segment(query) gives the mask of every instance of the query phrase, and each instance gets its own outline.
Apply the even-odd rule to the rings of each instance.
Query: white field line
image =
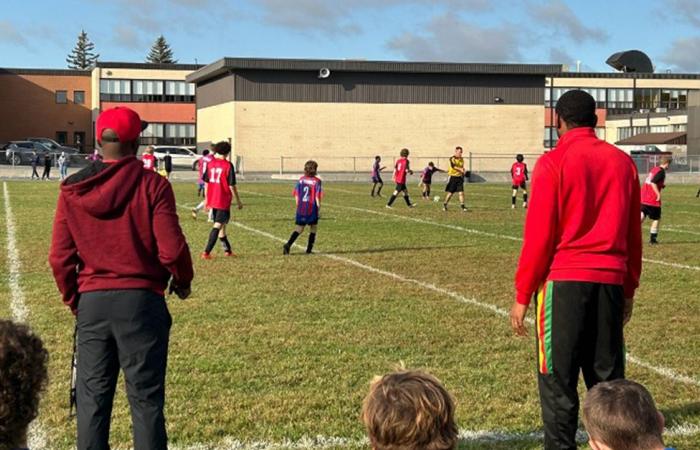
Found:
[[[319,449],[339,447],[355,448],[360,447],[365,447],[368,443],[366,439],[354,439],[339,437],[316,436],[303,438],[297,441],[288,440],[277,442],[258,441],[248,442],[227,438],[214,446],[210,444],[198,444],[182,447],[171,447],[175,450],[226,450],[253,449],[257,450],[298,449]],[[352,259],[332,254],[322,253],[317,253],[317,255],[347,264],[373,273],[391,278],[401,282],[414,284],[418,286],[450,297],[462,303],[485,309],[503,317],[509,317],[509,312],[492,304],[476,300],[434,285],[370,266]],[[542,432],[522,433],[513,433],[497,431],[482,431],[460,430],[460,440],[466,442],[503,442],[540,441],[544,438]],[[676,373],[670,369],[657,367],[643,362],[628,354],[628,361],[641,366],[672,380],[700,387],[700,381]],[[698,434],[700,430],[700,426],[689,424],[667,429],[667,434],[673,436],[688,436]],[[250,227],[239,222],[231,222],[231,224],[247,231],[284,244],[286,240],[267,232]],[[586,436],[580,429],[576,437],[579,442],[586,442]],[[534,320],[529,317],[525,320],[531,325],[535,324]],[[188,205],[177,205],[183,209],[190,210]],[[293,244],[296,248],[304,249],[300,244]]]
[[[325,206],[351,210],[377,215],[395,218],[424,224],[468,233],[520,242],[522,238],[516,236],[494,233],[448,224],[418,218],[378,211],[362,208],[324,203]],[[643,262],[687,270],[700,271],[700,266],[696,266],[670,262],[655,259],[643,258]],[[250,191],[240,191],[246,193],[266,197],[284,199],[284,197]]]
[[[409,282],[450,297],[458,301],[487,309],[501,316],[508,317],[509,312],[492,304],[482,302],[472,298],[467,298],[459,294],[431,284],[407,278],[397,274],[372,267],[351,259],[330,254],[322,254],[323,256],[340,261],[376,273],[396,279],[403,282]],[[629,362],[640,366],[671,380],[700,387],[700,380],[678,373],[671,369],[646,362],[628,354],[627,358]],[[334,207],[360,211],[419,222],[439,226],[491,236],[502,237],[513,240],[521,240],[512,236],[501,235],[445,224],[409,217],[352,207],[329,205],[324,205]],[[286,241],[273,235],[245,226],[235,221],[234,225],[279,241],[284,243]],[[246,191],[247,193],[276,198],[284,198],[272,195]],[[660,265],[674,264],[659,261]],[[533,324],[532,319],[528,318],[528,323]],[[692,268],[696,266],[687,266],[683,268]]]
[[[695,231],[691,231],[675,227],[663,226],[662,224],[661,228],[662,232],[665,231],[669,231],[677,233],[687,234],[691,235],[700,236],[700,232]]]
[[[25,302],[24,292],[20,285],[21,262],[17,246],[15,221],[11,206],[9,190],[6,182],[3,182],[3,188],[5,212],[7,239],[7,256],[6,254],[8,277],[8,282],[11,300],[10,307],[13,321],[24,323],[27,321],[28,311]],[[29,447],[35,449],[42,450],[47,448],[47,439],[45,431],[37,418],[30,426],[28,440]]]

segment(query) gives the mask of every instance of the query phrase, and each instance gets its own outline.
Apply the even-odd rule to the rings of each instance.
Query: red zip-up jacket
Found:
[[[102,290],[147,289],[163,295],[171,275],[177,285],[184,288],[189,287],[193,276],[192,261],[187,243],[179,225],[174,195],[169,182],[156,172],[143,170],[143,163],[132,156],[111,163],[95,162],[62,183],[55,216],[49,260],[56,282],[66,304],[75,312],[80,293]]]
[[[554,150],[542,156],[537,162],[532,178],[531,195],[525,224],[524,239],[515,280],[516,302],[527,305],[538,288],[546,281],[579,281],[623,285],[625,298],[632,298],[639,283],[642,254],[640,214],[640,187],[636,166],[629,156],[615,147],[597,138],[592,128],[575,128],[564,134]]]

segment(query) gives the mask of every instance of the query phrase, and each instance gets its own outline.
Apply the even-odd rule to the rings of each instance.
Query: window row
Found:
[[[544,96],[546,107],[554,107],[561,96],[570,90],[581,89],[591,94],[596,101],[597,107],[620,112],[643,109],[654,110],[660,109],[673,110],[687,109],[687,90],[651,88],[639,88],[635,89],[619,88],[586,88],[564,87],[562,88],[546,88]]]
[[[177,124],[155,123],[149,123],[148,127],[141,133],[141,145],[194,145],[196,142],[196,132],[194,124]]]
[[[637,126],[631,127],[621,127],[617,129],[617,140],[623,140],[640,134],[651,133],[683,132],[687,130],[687,124],[672,124],[668,125]]]
[[[58,104],[68,104],[68,90],[56,90],[55,93],[55,102]],[[75,90],[77,91],[73,91],[73,103],[78,104],[85,104],[85,91],[81,91]]]
[[[559,137],[557,131],[555,127],[544,127],[544,136],[543,143],[545,148],[554,148],[558,142]],[[600,139],[605,140],[606,136],[606,129],[603,127],[596,127],[595,132],[596,136]]]
[[[184,81],[156,80],[130,80],[106,79],[100,81],[100,101],[140,102],[167,102],[190,103],[195,102],[195,85]]]

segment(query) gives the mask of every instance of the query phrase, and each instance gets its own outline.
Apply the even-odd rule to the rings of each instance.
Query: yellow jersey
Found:
[[[448,176],[455,177],[464,175],[463,171],[459,171],[455,169],[464,169],[464,161],[463,157],[452,156],[449,161],[450,164],[448,170]]]

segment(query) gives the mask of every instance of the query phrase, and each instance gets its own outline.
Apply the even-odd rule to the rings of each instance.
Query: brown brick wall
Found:
[[[89,75],[48,75],[0,73],[0,145],[12,140],[22,140],[28,137],[47,137],[55,140],[57,131],[67,131],[67,145],[75,145],[74,132],[85,132],[84,149],[90,150],[93,140],[91,109],[91,79]],[[64,104],[56,104],[55,93],[58,89],[67,91],[68,102]],[[85,91],[85,104],[74,104],[74,91]]]

